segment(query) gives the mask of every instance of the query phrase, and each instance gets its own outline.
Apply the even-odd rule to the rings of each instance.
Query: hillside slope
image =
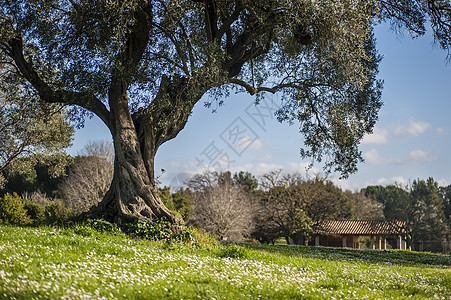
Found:
[[[79,299],[289,299],[297,298],[308,299],[401,299],[405,298],[424,299],[451,299],[451,256],[401,251],[378,251],[305,247],[250,245],[215,245],[196,247],[177,244],[160,243],[128,238],[124,235],[102,234],[94,231],[78,232],[70,229],[40,228],[0,226],[0,298],[13,299],[41,299],[56,298]]]

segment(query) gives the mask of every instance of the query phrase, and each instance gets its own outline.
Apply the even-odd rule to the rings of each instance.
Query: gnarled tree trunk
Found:
[[[110,90],[110,102],[115,104],[111,109],[111,118],[110,129],[113,136],[115,153],[114,174],[111,186],[104,198],[98,205],[91,210],[90,215],[96,217],[101,217],[113,222],[121,224],[138,219],[145,220],[155,219],[168,221],[179,224],[183,222],[167,209],[160,199],[155,183],[154,168],[154,158],[159,147],[165,142],[173,138],[184,128],[193,107],[206,90],[197,88],[195,93],[189,92],[190,82],[184,77],[169,78],[163,75],[159,93],[148,108],[139,111],[131,115],[128,110],[127,94],[120,83]]]

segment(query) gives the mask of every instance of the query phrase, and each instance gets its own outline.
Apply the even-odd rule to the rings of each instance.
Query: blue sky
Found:
[[[405,185],[414,180],[432,177],[443,186],[451,184],[451,96],[448,88],[451,83],[451,64],[447,64],[446,57],[447,53],[435,45],[431,34],[413,40],[407,35],[402,37],[390,31],[387,25],[379,25],[376,29],[377,47],[380,54],[384,57],[381,63],[379,77],[384,80],[383,100],[384,104],[379,115],[379,120],[372,135],[365,137],[360,148],[366,161],[359,165],[359,171],[345,180],[338,180],[339,174],[329,174],[330,178],[344,189],[357,190],[368,185],[386,185],[395,183]],[[298,125],[279,124],[272,114],[278,103],[278,96],[268,96],[259,108],[252,105],[254,98],[245,94],[236,94],[225,100],[225,104],[214,114],[209,109],[204,108],[202,99],[196,106],[186,126],[175,139],[166,143],[160,148],[156,158],[156,176],[160,175],[160,168],[167,171],[159,178],[163,185],[177,185],[188,176],[206,169],[229,170],[233,172],[244,170],[259,175],[272,170],[281,169],[287,172],[299,172],[306,176],[313,176],[322,171],[322,166],[318,163],[306,173],[305,167],[309,165],[310,161],[301,160],[299,153],[303,138],[298,131]],[[107,129],[97,118],[87,120],[85,128],[76,131],[74,145],[67,151],[74,156],[89,141],[111,139]]]

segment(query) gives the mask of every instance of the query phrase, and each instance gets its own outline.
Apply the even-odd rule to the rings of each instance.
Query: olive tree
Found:
[[[72,119],[81,120],[86,114],[96,114],[110,130],[114,142],[115,156],[114,176],[110,189],[94,213],[119,223],[130,220],[158,218],[173,221],[180,221],[160,202],[155,184],[154,159],[159,146],[178,135],[184,127],[194,105],[208,92],[213,101],[222,101],[231,89],[238,89],[256,96],[256,103],[264,93],[281,93],[285,104],[278,112],[279,120],[290,122],[300,121],[305,148],[301,149],[301,156],[325,161],[326,168],[345,175],[356,171],[358,162],[363,160],[357,146],[364,135],[372,131],[381,103],[381,83],[375,79],[379,60],[374,44],[373,27],[378,21],[388,19],[418,34],[424,33],[425,19],[429,16],[437,37],[444,48],[449,46],[450,5],[448,1],[393,0],[389,1],[367,0],[322,1],[318,0],[227,0],[223,1],[209,0],[0,0],[0,60],[2,67],[15,74],[43,103],[56,103],[68,106]]]

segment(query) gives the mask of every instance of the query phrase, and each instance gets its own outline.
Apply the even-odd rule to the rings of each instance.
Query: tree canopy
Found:
[[[325,161],[326,169],[339,172],[344,177],[357,170],[357,165],[362,159],[358,146],[364,135],[371,132],[382,104],[381,93],[382,83],[376,79],[379,57],[375,48],[373,29],[377,22],[388,20],[397,28],[405,28],[417,35],[424,34],[426,21],[430,21],[436,37],[443,49],[449,49],[451,11],[449,1],[392,0],[388,1],[349,0],[333,1],[309,0],[253,0],[158,0],[91,1],[79,0],[0,0],[0,63],[5,72],[14,76],[1,76],[1,82],[21,82],[41,103],[65,105],[74,120],[82,120],[86,114],[95,113],[111,131],[115,147],[115,173],[110,191],[98,208],[101,214],[111,219],[150,218],[176,219],[161,203],[155,190],[154,157],[159,146],[176,136],[185,125],[193,107],[205,93],[209,93],[214,101],[222,101],[233,88],[256,96],[256,103],[264,93],[281,93],[284,104],[277,113],[280,121],[299,122],[305,146],[300,152],[302,156]]]
[[[445,191],[448,187],[438,187],[438,183],[431,177],[426,180],[417,179],[412,182],[411,186],[405,189],[392,185],[384,187],[382,186],[369,186],[364,189],[365,194],[373,198],[384,206],[384,215],[386,220],[404,220],[410,231],[410,235],[408,238],[409,245],[412,241],[427,240],[441,240],[446,237],[449,230],[449,217],[447,214],[446,200],[444,201],[445,196],[439,191]]]
[[[47,105],[38,101],[20,82],[14,81],[8,82],[2,81],[0,89],[0,190],[5,178],[2,174],[8,169],[23,169],[20,167],[25,162],[31,162],[30,157],[39,155],[41,159],[46,155],[52,155],[61,154],[62,149],[70,147],[74,130],[73,126],[69,124],[67,116],[60,106],[52,105]],[[0,65],[0,79],[10,79],[9,70],[5,69]],[[28,157],[28,159],[20,161],[23,157]]]

